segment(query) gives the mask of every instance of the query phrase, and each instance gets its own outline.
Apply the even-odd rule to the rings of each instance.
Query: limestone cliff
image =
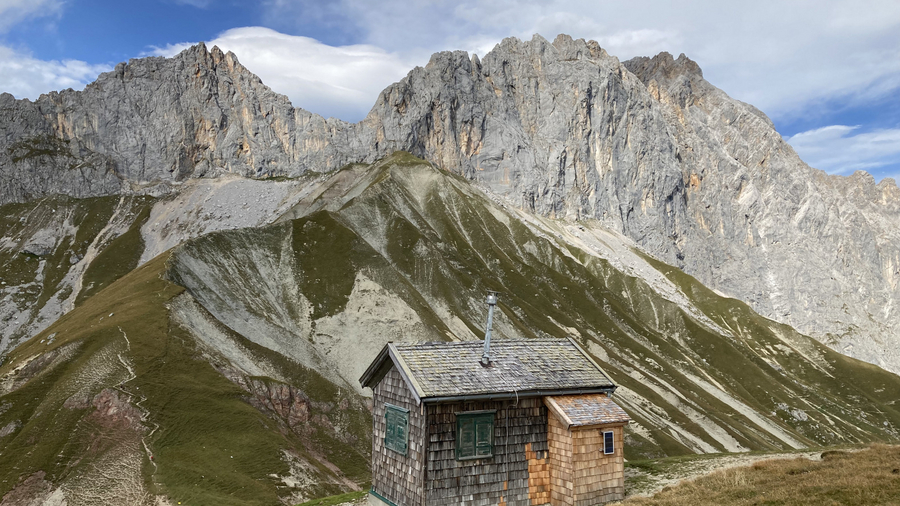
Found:
[[[732,99],[703,79],[699,66],[683,55],[676,60],[666,53],[621,63],[594,43],[560,36],[551,44],[537,35],[529,43],[507,38],[481,60],[461,52],[436,54],[425,68],[414,69],[407,78],[384,91],[363,126],[375,132],[369,143],[379,149],[405,149],[479,181],[518,206],[550,217],[596,220],[636,241],[645,251],[696,276],[708,286],[749,303],[757,311],[818,338],[844,352],[900,373],[900,356],[895,347],[900,319],[900,191],[890,178],[876,185],[872,177],[862,172],[848,177],[830,176],[803,163],[760,110]]]
[[[247,176],[302,172],[312,167],[319,169],[340,167],[347,160],[344,152],[356,144],[348,140],[349,125],[339,120],[329,120],[292,106],[287,98],[272,91],[237,61],[232,53],[224,54],[215,46],[210,53],[202,43],[170,59],[158,57],[131,60],[106,73],[82,91],[67,90],[43,95],[34,102],[15,99],[9,94],[0,95],[0,202],[23,201],[55,193],[81,197],[107,195],[136,187],[232,172]]]
[[[269,90],[230,54],[198,45],[171,59],[149,58],[121,64],[81,92],[68,90],[43,96],[33,103],[0,96],[0,202],[23,201],[54,192],[88,197],[231,172],[245,176],[286,175],[328,171],[352,162],[370,162],[396,150],[405,150],[478,182],[516,206],[551,218],[594,220],[630,238],[651,255],[678,266],[724,294],[741,299],[766,316],[790,325],[852,355],[900,372],[900,355],[895,351],[900,293],[900,191],[891,179],[877,184],[863,172],[847,178],[827,175],[804,164],[759,110],[732,99],[706,81],[696,63],[683,56],[676,59],[667,54],[621,62],[594,43],[560,36],[552,43],[536,35],[530,42],[508,38],[481,59],[462,52],[438,53],[425,65],[381,93],[368,117],[356,125],[294,109],[286,98]]]

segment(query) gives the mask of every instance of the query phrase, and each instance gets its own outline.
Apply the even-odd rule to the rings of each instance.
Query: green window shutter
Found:
[[[385,418],[386,426],[384,442],[385,447],[403,455],[407,455],[408,443],[409,410],[385,403]]]
[[[475,423],[475,431],[476,435],[475,442],[475,454],[480,457],[491,456],[493,447],[493,414],[488,417],[479,417]]]
[[[458,417],[457,459],[467,458],[475,457],[475,424],[473,417]]]
[[[493,456],[494,417],[496,412],[489,412],[457,413],[457,443],[456,447],[457,459],[487,458]]]

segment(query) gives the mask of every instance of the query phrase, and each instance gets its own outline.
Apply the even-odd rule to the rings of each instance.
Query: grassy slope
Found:
[[[26,320],[36,318],[40,310],[53,298],[67,299],[74,287],[61,283],[76,261],[84,257],[92,243],[114,215],[121,199],[117,196],[79,199],[60,196],[53,196],[23,204],[8,204],[0,207],[0,236],[9,240],[6,248],[0,250],[0,281],[5,282],[4,289],[20,286],[11,300],[19,310],[27,310]],[[89,266],[85,274],[82,291],[75,300],[77,304],[136,267],[144,245],[140,233],[140,228],[146,220],[155,199],[148,197],[126,197],[122,203],[118,214],[131,222],[128,231],[107,244],[99,244],[100,254]],[[39,256],[23,251],[23,247],[41,230],[51,230],[60,240],[47,255]],[[42,274],[40,283],[34,283],[39,270]],[[14,339],[29,337],[19,333],[12,335]]]
[[[701,377],[709,373],[738,398],[761,414],[776,412],[779,402],[797,406],[798,397],[824,409],[832,421],[814,413],[809,405],[799,404],[811,413],[807,421],[794,420],[784,412],[770,418],[774,424],[790,429],[799,440],[827,444],[843,441],[867,441],[884,437],[883,426],[900,427],[900,414],[890,393],[900,391],[900,377],[839,355],[782,325],[779,329],[738,302],[716,296],[684,274],[674,281],[715,321],[740,322],[737,339],[715,333],[655,293],[644,282],[615,270],[605,261],[538,236],[511,220],[507,224],[497,217],[497,207],[473,195],[465,183],[451,176],[422,195],[410,196],[411,180],[434,177],[435,170],[422,165],[397,164],[379,186],[340,209],[339,217],[360,233],[380,226],[387,241],[387,259],[413,286],[432,297],[449,301],[473,329],[481,327],[481,314],[467,315],[464,307],[487,287],[504,291],[501,308],[523,335],[562,335],[567,332],[546,318],[580,331],[583,342],[592,341],[604,348],[610,358],[605,365],[619,383],[657,402],[674,420],[714,446],[718,445],[668,401],[644,386],[660,378],[701,411],[722,424],[734,438],[749,448],[780,448],[784,444],[758,434],[754,423],[688,381],[685,371]],[[779,361],[780,371],[760,358],[758,348],[783,343],[776,333],[786,334],[795,347],[813,347],[829,364],[825,370],[814,367],[798,353],[768,354]],[[656,431],[654,445],[671,454],[683,451],[664,431]],[[657,268],[674,277],[673,268],[657,262]],[[639,368],[646,373],[639,381],[630,372]],[[868,420],[856,421],[860,410],[868,414]],[[686,346],[671,338],[678,335]],[[423,254],[409,254],[418,248]]]
[[[751,466],[727,469],[666,489],[650,498],[636,498],[625,501],[623,505],[684,506],[799,505],[891,505],[900,503],[900,446],[874,445],[868,449],[857,452],[832,451],[824,453],[822,461],[811,461],[804,458],[758,462]]]
[[[890,439],[884,427],[900,427],[900,414],[889,395],[900,390],[899,377],[830,352],[791,330],[760,318],[740,303],[719,297],[665,264],[657,264],[713,321],[733,329],[734,336],[719,334],[655,292],[641,280],[621,273],[607,262],[528,227],[472,189],[465,180],[438,171],[403,153],[370,167],[362,187],[332,192],[330,198],[352,195],[334,206],[267,228],[216,233],[190,242],[176,254],[203,257],[213,267],[227,257],[240,269],[219,272],[217,278],[234,284],[216,296],[241,298],[251,293],[290,295],[256,263],[287,254],[297,269],[295,276],[316,318],[343,312],[356,275],[361,271],[405,301],[439,337],[451,331],[434,306],[444,306],[477,336],[483,324],[483,309],[478,301],[486,288],[503,291],[497,325],[498,337],[576,335],[618,383],[655,404],[650,412],[626,404],[634,419],[649,432],[630,436],[627,452],[630,458],[691,453],[690,447],[659,420],[679,426],[714,449],[723,449],[684,408],[687,404],[748,449],[780,449],[786,447],[745,416],[698,386],[691,376],[714,379],[733,396],[802,442],[824,444]],[[44,332],[14,351],[0,370],[2,376],[35,354],[74,349],[70,357],[46,368],[18,390],[0,397],[0,428],[17,421],[23,425],[0,441],[0,495],[38,469],[56,483],[90,470],[90,458],[79,458],[99,437],[84,421],[93,408],[61,408],[73,387],[98,360],[115,361],[116,353],[126,353],[138,376],[126,387],[148,399],[140,404],[152,413],[147,425],[161,427],[149,440],[158,470],[144,462],[147,489],[190,504],[275,504],[286,491],[269,474],[285,475],[284,448],[313,463],[320,456],[338,465],[356,484],[367,480],[370,419],[359,399],[306,368],[233,332],[230,338],[313,400],[310,430],[302,434],[287,430],[277,418],[263,415],[245,402],[246,393],[216,371],[186,331],[171,325],[166,305],[182,288],[159,277],[167,265],[158,258],[99,291]],[[330,483],[331,470],[315,465],[307,472],[319,486],[306,491],[315,497],[347,489]],[[91,395],[124,379],[124,367],[88,383]],[[780,404],[805,407],[808,420],[794,419]],[[111,255],[125,271],[131,254]],[[271,300],[260,299],[259,314],[272,312]],[[773,347],[789,343],[795,351],[775,354]],[[342,440],[331,425],[352,436]],[[172,279],[190,274],[175,268]],[[304,317],[289,306],[290,318]],[[334,409],[338,403],[352,406],[349,410]],[[128,246],[131,230],[120,241]],[[123,331],[132,343],[127,352]]]
[[[19,389],[0,398],[0,404],[9,406],[0,416],[0,426],[15,421],[26,421],[22,427],[3,440],[3,457],[0,461],[0,494],[8,492],[17,482],[39,470],[46,471],[48,480],[58,484],[71,476],[91,472],[92,456],[88,449],[104,436],[92,433],[83,421],[93,408],[71,410],[61,406],[65,399],[59,393],[72,391],[72,384],[80,382],[86,366],[94,356],[109,350],[123,352],[134,368],[137,378],[124,386],[131,392],[147,398],[141,405],[152,413],[147,425],[159,424],[159,428],[149,441],[159,469],[154,472],[145,458],[146,483],[151,493],[161,493],[190,504],[279,504],[278,481],[269,474],[285,475],[289,471],[281,450],[304,454],[305,446],[293,435],[280,431],[275,422],[244,402],[246,393],[221,375],[196,352],[194,340],[170,323],[166,303],[183,289],[161,278],[166,259],[161,257],[137,269],[88,300],[45,331],[15,350],[0,372],[3,376],[27,357],[72,345],[78,346],[73,358],[41,371]],[[122,370],[89,386],[91,396],[119,382],[127,374]],[[316,493],[324,496],[340,489],[326,487]],[[44,338],[55,332],[54,344],[46,346]],[[123,332],[130,340],[130,352],[125,352]]]
[[[313,304],[312,317],[342,312],[359,271],[402,298],[440,337],[449,333],[448,324],[436,315],[435,306],[444,306],[476,335],[480,335],[484,316],[479,300],[486,288],[503,291],[496,332],[501,336],[577,335],[618,383],[654,405],[651,410],[620,397],[635,420],[649,432],[630,434],[628,458],[686,454],[703,444],[717,452],[726,449],[705,427],[713,425],[742,448],[779,451],[790,447],[759,424],[765,423],[807,446],[870,441],[895,437],[900,415],[889,393],[900,388],[900,377],[835,354],[812,340],[762,318],[738,302],[719,297],[663,263],[652,263],[682,289],[712,321],[731,331],[721,333],[660,296],[641,279],[626,275],[601,259],[530,228],[488,200],[460,178],[432,168],[407,154],[399,153],[363,171],[356,167],[337,173],[313,202],[302,203],[286,223],[262,230],[225,232],[194,241],[181,254],[203,258],[207,269],[216,269],[216,258],[228,257],[228,265],[242,266],[240,272],[222,271],[219,279],[233,275],[246,278],[233,287],[209,289],[216,297],[248,289],[260,302],[238,308],[264,317],[274,302],[262,295],[285,292],[288,288],[277,276],[260,276],[255,263],[281,255],[282,238],[289,233],[302,291]],[[701,443],[688,442],[668,426],[676,425]],[[723,399],[724,391],[747,411],[742,411]],[[721,385],[710,390],[699,387],[697,381]]]

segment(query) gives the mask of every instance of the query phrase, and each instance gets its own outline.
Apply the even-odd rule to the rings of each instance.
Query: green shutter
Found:
[[[456,443],[457,459],[487,458],[492,456],[493,452],[494,420],[495,412],[477,412],[473,413],[457,413],[457,438]]]
[[[492,454],[493,438],[493,414],[488,417],[480,417],[475,420],[475,431],[476,435],[475,442],[475,454],[480,457],[491,456]]]
[[[384,442],[385,447],[398,453],[406,455],[408,447],[408,432],[409,410],[385,403],[385,416],[386,428]]]

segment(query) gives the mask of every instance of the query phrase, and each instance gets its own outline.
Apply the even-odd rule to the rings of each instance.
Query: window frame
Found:
[[[604,455],[611,455],[615,454],[615,432],[611,430],[609,431],[602,431],[603,436],[604,446],[603,451]],[[607,435],[609,435],[609,442],[607,445]]]
[[[383,442],[385,448],[405,456],[408,454],[409,442],[409,416],[410,410],[389,403],[385,403],[385,433]],[[396,429],[400,426],[396,422],[402,420],[403,423],[402,432],[402,445]]]
[[[495,428],[496,410],[481,410],[477,411],[456,412],[455,456],[457,461],[463,461],[492,458],[494,455],[494,436]],[[462,447],[463,439],[463,425],[468,421],[472,422],[472,433],[471,454],[466,454],[468,449]],[[483,429],[487,426],[487,441],[479,441],[479,426]],[[488,453],[479,453],[479,446],[487,446]]]

